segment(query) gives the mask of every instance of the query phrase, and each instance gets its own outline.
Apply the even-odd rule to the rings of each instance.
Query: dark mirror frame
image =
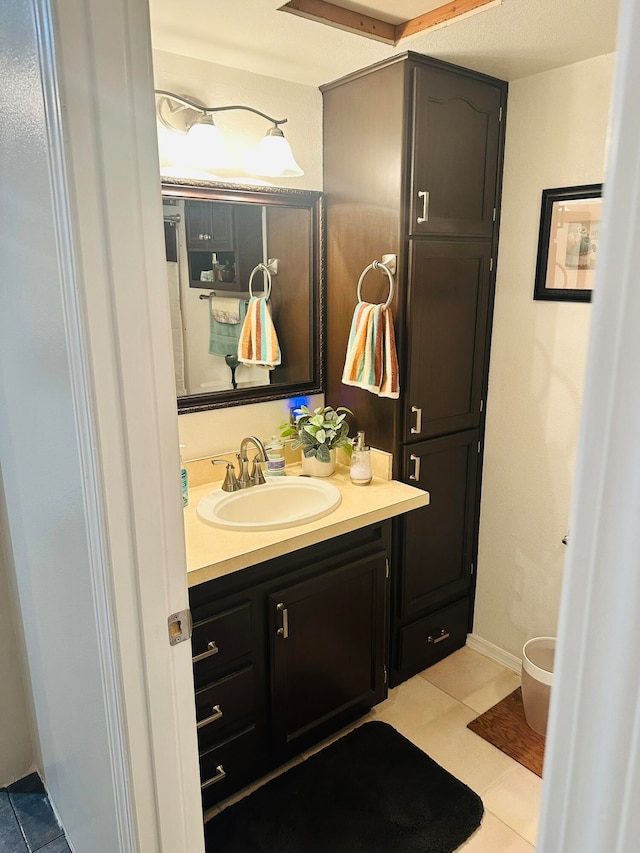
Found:
[[[603,184],[592,184],[579,186],[545,189],[542,193],[542,197],[536,269],[533,299],[545,301],[590,302],[592,298],[592,289],[552,288],[546,286],[548,266],[550,262],[550,251],[552,240],[551,230],[554,209],[554,205],[559,204],[564,201],[576,201],[590,199],[602,199]]]
[[[221,183],[163,178],[161,186],[162,196],[213,201],[251,203],[303,208],[310,210],[312,217],[312,259],[311,304],[315,306],[315,316],[311,318],[312,330],[312,368],[310,381],[279,385],[225,390],[177,397],[178,414],[183,414],[320,393],[324,392],[325,329],[326,325],[325,308],[325,210],[323,193],[315,191],[272,187],[258,187]]]

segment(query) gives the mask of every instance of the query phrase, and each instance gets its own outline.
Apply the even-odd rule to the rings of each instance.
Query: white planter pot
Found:
[[[318,460],[314,457],[305,457],[302,452],[302,468],[303,474],[315,477],[326,477],[330,476],[334,473],[336,464],[336,450],[330,450],[330,462],[323,462]]]

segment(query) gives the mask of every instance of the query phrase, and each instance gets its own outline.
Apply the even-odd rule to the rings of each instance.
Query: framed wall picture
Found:
[[[534,295],[534,300],[590,301],[593,289],[599,245],[602,197],[602,183],[582,186],[543,190]]]

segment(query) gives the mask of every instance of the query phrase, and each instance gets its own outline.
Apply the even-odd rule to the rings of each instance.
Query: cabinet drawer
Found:
[[[465,644],[467,634],[469,607],[469,599],[465,598],[407,626],[400,631],[399,661],[399,671],[402,679],[410,677],[437,662]]]
[[[192,647],[195,684],[197,688],[205,685],[219,677],[220,671],[232,661],[248,654],[251,649],[251,602],[246,603],[218,614],[210,618],[194,624],[192,632]]]
[[[195,695],[199,750],[202,752],[212,747],[234,732],[244,728],[254,720],[254,667],[250,665],[243,669],[218,681],[211,685],[197,691]]]
[[[203,808],[207,809],[258,776],[264,769],[264,762],[258,748],[258,737],[254,727],[250,727],[238,735],[207,751],[200,756],[201,789]]]

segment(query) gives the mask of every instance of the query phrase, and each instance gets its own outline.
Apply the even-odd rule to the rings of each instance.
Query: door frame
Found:
[[[105,594],[96,598],[95,621],[106,626],[100,666],[114,668],[117,680],[104,686],[114,726],[112,749],[124,771],[115,781],[122,824],[128,825],[133,849],[146,852],[177,850],[193,853],[204,852],[190,641],[169,647],[167,616],[188,606],[187,574],[179,476],[179,443],[164,251],[148,0],[65,0],[30,0],[27,6],[36,23],[40,71],[48,125],[59,242],[69,250],[60,260],[66,282],[66,320],[72,373],[77,377],[77,410],[88,412],[81,444],[88,498],[96,504],[95,517],[87,519],[96,546],[95,574]]]
[[[604,200],[603,236],[596,282],[568,548],[562,594],[554,682],[551,701],[538,853],[600,853],[604,850],[619,853],[637,849],[640,821],[637,803],[640,792],[640,655],[637,618],[640,611],[640,443],[637,436],[640,419],[640,386],[637,366],[640,362],[640,294],[635,247],[640,229],[640,120],[637,106],[640,59],[635,42],[640,28],[640,5],[632,0],[622,0],[618,26],[617,55]]]

